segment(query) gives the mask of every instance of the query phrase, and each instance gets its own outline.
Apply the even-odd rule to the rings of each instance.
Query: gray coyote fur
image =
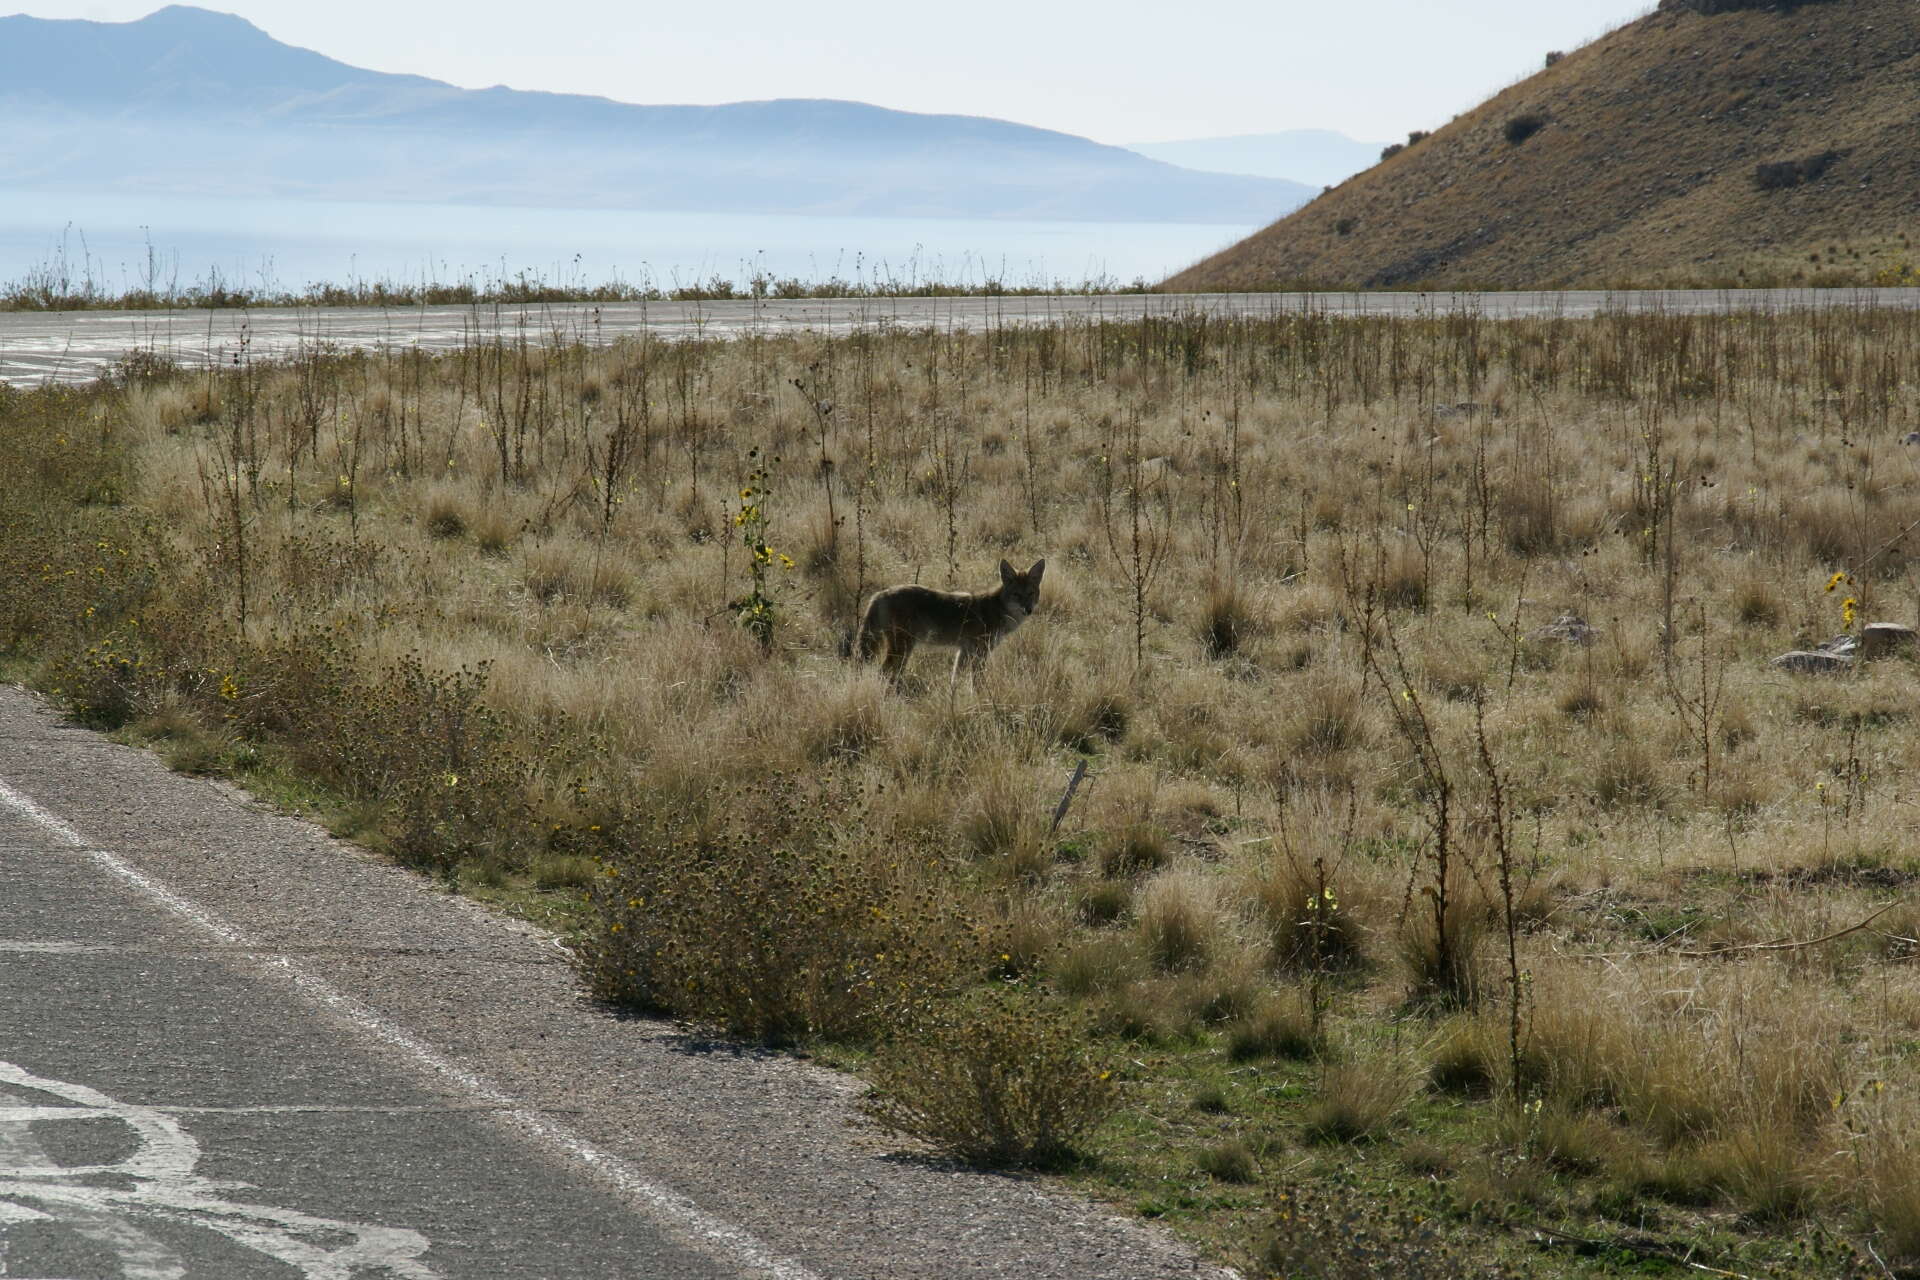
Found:
[[[1037,608],[1044,558],[1022,573],[1003,560],[1000,564],[1001,585],[995,590],[977,593],[943,591],[919,585],[902,585],[881,589],[870,598],[858,631],[856,651],[861,660],[870,661],[884,651],[883,668],[890,679],[897,681],[916,644],[922,642],[958,648],[952,677],[964,668],[972,677],[998,641],[1010,634]]]

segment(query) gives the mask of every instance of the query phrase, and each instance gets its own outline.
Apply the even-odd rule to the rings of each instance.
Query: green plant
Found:
[[[1138,897],[1136,928],[1144,953],[1163,971],[1176,971],[1203,967],[1220,946],[1218,918],[1213,909],[1207,882],[1188,872],[1161,875],[1148,883]]]
[[[876,1058],[866,1111],[886,1129],[925,1141],[960,1160],[992,1166],[1057,1166],[1073,1155],[1077,1145],[1117,1104],[1111,1072],[1098,1065],[1079,1023],[1039,997],[1009,986],[998,986],[934,1006],[916,1023],[881,1046]]]
[[[1228,1027],[1227,1032],[1228,1057],[1235,1062],[1246,1062],[1264,1059],[1303,1059],[1312,1055],[1320,1045],[1313,1018],[1300,1002],[1284,996],[1272,996]]]
[[[1229,1140],[1208,1146],[1198,1153],[1195,1162],[1197,1168],[1215,1181],[1249,1185],[1257,1180],[1258,1164],[1251,1148],[1242,1140]]]
[[[859,798],[840,783],[773,778],[740,788],[710,792],[699,802],[711,821],[696,823],[656,813],[636,812],[605,838],[604,867],[590,894],[594,926],[580,950],[582,969],[595,992],[611,1001],[680,1016],[752,1040],[781,1044],[811,1038],[864,1041],[920,1020],[926,1005],[983,960],[976,930],[964,914],[946,908],[930,888],[916,882],[904,847],[878,858],[850,837],[858,828]]]
[[[768,467],[780,465],[777,457],[762,464],[758,446],[749,450],[747,456],[753,464],[739,494],[739,506],[731,521],[748,554],[749,592],[728,602],[738,624],[756,639],[764,651],[772,650],[778,614],[771,587],[775,565],[791,573],[794,561],[767,543],[771,523],[766,504],[772,495]]]
[[[1503,129],[1503,135],[1508,144],[1519,145],[1538,133],[1547,123],[1547,117],[1537,112],[1527,112],[1509,118]]]
[[[1910,1102],[1920,1081],[1914,921],[1870,912],[1914,883],[1898,796],[1920,668],[1875,662],[1836,682],[1771,669],[1769,652],[1912,586],[1901,380],[1920,352],[1920,312],[1844,308],[1793,314],[1418,319],[1288,313],[674,342],[490,342],[416,359],[317,350],[245,371],[141,367],[98,387],[0,389],[8,484],[0,488],[0,664],[80,718],[145,736],[186,767],[224,771],[456,886],[577,938],[593,991],[712,1030],[811,1046],[858,1067],[1012,981],[1093,1062],[1137,1060],[1110,1119],[1068,1143],[1095,1194],[1173,1218],[1215,1257],[1254,1273],[1281,1177],[1318,1205],[1349,1177],[1362,1203],[1433,1208],[1467,1275],[1527,1261],[1565,1270],[1492,1221],[1501,1214],[1600,1241],[1599,1213],[1729,1271],[1816,1280],[1845,1273],[1795,1252],[1809,1220],[1911,1265]],[[858,551],[881,581],[1014,550],[1038,527],[1060,567],[1044,606],[979,700],[903,696],[831,657]],[[1135,684],[1137,604],[1102,528],[1100,459],[1137,413],[1144,476],[1180,476],[1181,500],[1144,509],[1171,548],[1145,613],[1149,679]],[[799,520],[805,590],[770,565],[778,663],[718,605],[748,590],[728,459],[766,469],[762,546]],[[849,447],[862,476],[835,570],[818,459]],[[1195,1161],[1239,1142],[1253,1155],[1253,1183],[1208,1185]],[[1532,627],[1576,601],[1606,612],[1584,645]],[[1681,701],[1715,698],[1708,745],[1665,678],[1661,624],[1671,616]],[[789,378],[844,402],[825,425],[787,399]],[[948,1065],[1022,1059],[947,1032]],[[956,501],[927,470],[939,451],[972,461]],[[1044,827],[1062,780],[1090,767],[1057,831]],[[1115,543],[1128,552],[1123,470],[1113,452]],[[238,625],[234,528],[246,539],[247,625]],[[434,512],[459,514],[466,536],[433,538]],[[1859,582],[1818,593],[1838,563]]]
[[[1408,1280],[1450,1280],[1464,1273],[1461,1261],[1440,1231],[1437,1215],[1404,1202],[1388,1207],[1352,1187],[1336,1184],[1326,1187],[1293,1186],[1282,1193],[1259,1259],[1268,1272],[1285,1280],[1369,1280],[1387,1275]]]
[[[1358,1143],[1380,1138],[1399,1120],[1412,1094],[1411,1084],[1396,1064],[1376,1061],[1330,1061],[1322,1063],[1317,1087],[1301,1126],[1302,1136],[1311,1141],[1330,1143]]]
[[[1793,160],[1759,163],[1754,172],[1754,183],[1760,191],[1780,190],[1819,180],[1847,153],[1839,150],[1829,150]]]
[[[1134,644],[1134,668],[1136,681],[1144,675],[1148,599],[1172,549],[1173,497],[1166,467],[1149,471],[1143,452],[1142,425],[1138,413],[1129,414],[1124,434],[1117,434],[1109,426],[1100,463],[1100,509],[1107,545],[1116,567],[1130,593]]]

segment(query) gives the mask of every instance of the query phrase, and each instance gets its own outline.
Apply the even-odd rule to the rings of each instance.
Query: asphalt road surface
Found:
[[[910,1155],[857,1121],[854,1082],[788,1058],[702,1043],[662,1024],[615,1018],[583,1001],[557,945],[294,820],[264,811],[226,786],[170,774],[149,755],[63,724],[35,697],[0,686],[0,1277],[73,1280],[552,1278],[833,1278],[978,1277],[1143,1280],[1218,1274],[1163,1235],[1024,1180],[967,1173]]]
[[[1408,316],[1473,312],[1492,318],[1550,315],[1585,317],[1609,311],[1689,313],[1846,307],[1920,308],[1920,288],[1458,293],[1331,293],[761,300],[671,303],[224,310],[36,312],[0,313],[0,382],[19,384],[91,381],[131,351],[149,351],[195,367],[289,354],[301,347],[329,343],[351,348],[444,350],[476,341],[575,339],[599,343],[645,331],[664,338],[806,331],[845,332],[864,327],[963,329],[1201,311],[1224,316],[1308,311],[1351,316]]]

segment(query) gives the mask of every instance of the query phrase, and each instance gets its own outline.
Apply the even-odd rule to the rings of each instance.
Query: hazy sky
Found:
[[[1571,48],[1652,8],[1651,0],[1212,0],[1170,5],[1161,0],[978,0],[958,6],[872,0],[460,0],[209,0],[202,6],[240,14],[280,40],[375,70],[422,74],[471,88],[494,85],[599,95],[642,103],[708,103],[779,97],[843,97],[905,110],[990,115],[1121,144],[1324,126],[1366,141],[1395,141],[1411,129],[1435,127],[1499,88],[1538,69],[1547,50]],[[38,17],[127,21],[159,7],[158,0],[36,0],[20,10]]]

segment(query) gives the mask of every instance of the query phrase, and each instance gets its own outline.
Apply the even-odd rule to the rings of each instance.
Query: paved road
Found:
[[[555,944],[291,819],[263,812],[226,787],[169,774],[147,755],[61,724],[34,697],[0,686],[0,1276],[79,1280],[285,1277],[494,1278],[961,1277],[1156,1280],[1212,1274],[1164,1236],[1020,1180],[968,1174],[905,1158],[855,1119],[850,1081],[790,1059],[705,1045],[660,1024],[615,1019],[583,1002]]]
[[[1319,293],[744,301],[600,305],[574,304],[376,309],[328,308],[146,312],[0,313],[0,381],[22,384],[89,381],[131,350],[148,350],[194,365],[289,353],[305,344],[332,343],[350,347],[447,349],[480,339],[545,341],[555,335],[597,342],[643,331],[670,338],[801,331],[843,332],[873,326],[964,328],[1165,314],[1196,309],[1219,315],[1257,315],[1308,310],[1340,315],[1421,315],[1474,311],[1493,318],[1547,315],[1588,316],[1611,310],[1686,313],[1868,306],[1920,308],[1920,289],[1899,289],[1454,293]]]

